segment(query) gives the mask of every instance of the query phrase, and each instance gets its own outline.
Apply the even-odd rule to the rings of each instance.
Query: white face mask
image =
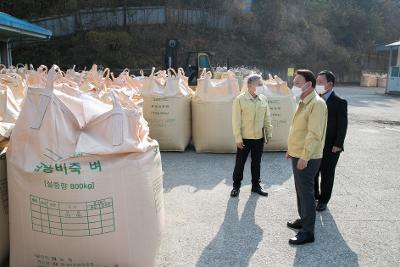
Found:
[[[327,91],[328,90],[326,90],[324,85],[316,85],[316,89],[315,87],[317,93],[321,95],[325,94]]]
[[[299,98],[300,97],[302,93],[302,89],[296,86],[293,86],[292,88],[292,92],[294,96]]]
[[[265,94],[265,87],[262,85],[258,86],[257,85],[255,92],[256,95]]]

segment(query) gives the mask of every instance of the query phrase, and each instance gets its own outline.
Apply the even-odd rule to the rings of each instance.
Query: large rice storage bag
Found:
[[[239,93],[239,85],[234,73],[228,72],[224,79],[212,79],[211,73],[203,73],[201,78],[198,81],[198,85],[194,96],[192,100],[192,129],[193,142],[196,152],[227,153],[235,153],[236,147],[232,129],[232,105],[235,98]]]
[[[11,252],[10,261],[11,266],[25,267],[36,266],[60,266],[67,264],[73,266],[153,266],[159,245],[163,221],[162,171],[160,155],[157,142],[148,137],[148,128],[139,106],[124,107],[120,105],[117,95],[112,92],[113,105],[104,104],[86,94],[76,95],[68,94],[54,87],[52,82],[56,68],[53,67],[49,72],[46,88],[29,88],[23,109],[14,129],[7,155],[7,167],[9,183],[9,203]]]
[[[144,112],[144,118],[148,121],[150,130],[150,136],[158,141],[162,151],[184,151],[190,142],[191,134],[191,98],[193,93],[188,85],[187,78],[184,74],[183,70],[179,69],[178,75],[172,68],[168,73],[162,72],[157,75],[152,73],[149,77],[145,77],[141,80],[143,83],[141,94],[144,100],[143,108]]]

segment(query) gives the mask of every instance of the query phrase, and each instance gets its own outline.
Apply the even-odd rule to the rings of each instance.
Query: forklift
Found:
[[[196,86],[197,84],[197,79],[200,78],[201,72],[202,74],[203,69],[206,69],[206,71],[212,71],[211,67],[210,60],[213,55],[213,53],[212,52],[204,51],[192,51],[187,53],[187,59],[185,68],[185,72],[189,78],[188,82],[190,86]]]
[[[186,64],[184,68],[186,75],[189,78],[188,81],[189,86],[196,86],[198,78],[199,78],[204,68],[205,69],[212,72],[211,62],[211,58],[215,55],[213,52],[207,51],[191,51],[187,53]],[[165,59],[165,69],[172,68],[176,70],[178,69],[177,60],[177,50],[179,47],[179,42],[175,39],[169,39],[167,41]]]

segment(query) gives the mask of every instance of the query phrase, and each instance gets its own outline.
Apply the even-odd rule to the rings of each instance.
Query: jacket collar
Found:
[[[247,99],[252,100],[254,99],[257,100],[259,99],[258,95],[255,99],[247,90],[245,94],[245,95]]]
[[[299,101],[307,105],[309,102],[317,96],[317,94],[315,90],[313,90],[307,97],[302,100]]]
[[[334,95],[334,91],[332,88],[332,90],[324,95],[320,96],[326,101],[324,102],[328,102],[331,97],[332,96]]]
[[[333,89],[328,99],[326,100],[328,101],[333,98],[335,97],[335,92]]]

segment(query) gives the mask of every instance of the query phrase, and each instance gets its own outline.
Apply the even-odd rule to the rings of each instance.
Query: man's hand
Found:
[[[244,149],[245,145],[244,146],[243,142],[238,143],[236,144],[237,146],[237,148],[242,149],[240,150]]]
[[[265,144],[268,144],[269,142],[269,138],[265,138],[264,141]]]
[[[297,169],[299,170],[303,170],[307,167],[308,163],[308,161],[301,159],[299,159],[297,165]]]
[[[343,150],[339,147],[333,146],[332,149],[332,153],[333,153],[337,154],[335,153],[340,152]]]
[[[286,160],[289,160],[291,158],[289,154],[287,153],[289,152],[286,152],[285,157]]]

